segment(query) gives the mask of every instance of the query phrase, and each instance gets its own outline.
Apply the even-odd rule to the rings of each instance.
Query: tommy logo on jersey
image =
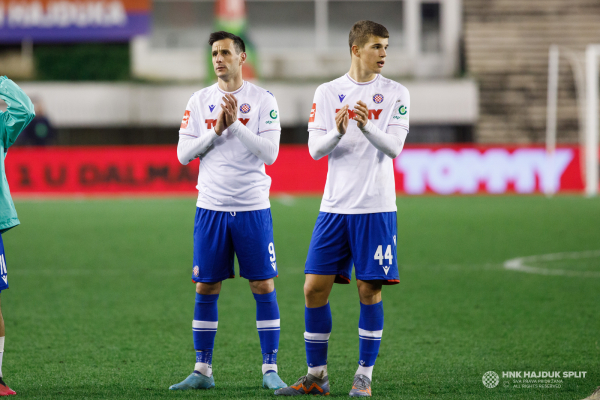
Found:
[[[210,105],[208,106],[211,113],[212,113],[215,108],[215,105]]]
[[[382,109],[378,109],[374,110],[375,109],[369,109],[368,112],[368,119],[371,120],[371,119],[378,120],[380,115],[383,110]],[[355,118],[356,114],[353,110],[348,109],[349,118],[351,119]],[[340,110],[341,109],[336,109],[335,111],[336,115]]]
[[[343,102],[343,101],[346,96],[347,95],[341,94],[339,95],[338,96],[338,97],[340,101],[340,103]]]
[[[186,110],[183,117],[180,127],[184,129],[188,127],[188,125],[190,117],[190,111],[188,110]]]
[[[309,121],[309,122],[313,122],[315,121],[316,111],[316,103],[313,103],[310,114]]]
[[[251,108],[251,106],[247,103],[243,103],[239,108],[240,112],[244,114],[250,112]]]
[[[205,119],[205,123],[207,127],[207,129],[211,129],[215,127],[217,122],[217,119]],[[247,125],[247,124],[250,119],[251,118],[238,118],[239,121],[243,123],[241,124]]]

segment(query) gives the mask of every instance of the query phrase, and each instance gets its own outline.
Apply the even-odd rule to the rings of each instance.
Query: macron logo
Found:
[[[340,94],[342,95],[338,95],[340,102],[344,102],[343,101],[346,96],[347,95]]]
[[[387,275],[390,268],[389,266],[383,266],[384,271],[386,275]]]
[[[271,264],[272,268],[276,271],[276,262],[272,262]]]
[[[209,108],[210,112],[213,112],[214,108],[215,110],[215,105],[209,105]]]

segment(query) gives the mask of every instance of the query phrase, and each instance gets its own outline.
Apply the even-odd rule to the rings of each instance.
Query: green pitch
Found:
[[[398,245],[401,285],[384,288],[385,326],[379,359],[375,367],[373,391],[375,398],[434,399],[584,399],[600,382],[600,253],[581,253],[600,249],[600,200],[571,197],[406,197],[398,199]],[[188,376],[195,362],[191,332],[194,292],[191,275],[192,230],[195,204],[194,198],[63,201],[17,201],[17,207],[22,225],[4,235],[11,289],[1,294],[7,334],[3,371],[7,382],[23,398],[97,399],[272,398],[272,392],[260,388],[262,359],[255,324],[255,304],[245,279],[226,280],[219,302],[219,325],[213,362],[216,389],[206,392],[168,392],[168,386]],[[272,200],[277,260],[281,275],[276,281],[282,323],[279,361],[281,377],[290,385],[305,372],[304,343],[303,266],[320,199],[314,198],[283,198]],[[347,397],[357,364],[359,303],[355,283],[335,286],[332,295],[333,328],[328,359],[332,397]],[[528,388],[515,379],[502,378],[502,371],[586,371],[585,378],[561,378],[560,388]],[[514,261],[536,269],[536,274],[504,269],[504,262],[510,259],[561,252],[574,253],[568,256]],[[491,390],[482,384],[482,375],[491,370],[500,375],[500,384]]]

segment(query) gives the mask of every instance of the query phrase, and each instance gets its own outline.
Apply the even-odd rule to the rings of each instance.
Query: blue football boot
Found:
[[[287,384],[281,380],[276,371],[271,371],[266,373],[263,376],[263,387],[269,389],[273,389],[273,390],[287,387]]]
[[[186,378],[186,379],[179,383],[170,386],[169,390],[180,390],[203,389],[210,389],[215,387],[214,379],[212,375],[208,377],[195,371]]]

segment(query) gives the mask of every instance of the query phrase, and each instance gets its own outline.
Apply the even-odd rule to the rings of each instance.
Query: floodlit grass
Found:
[[[195,359],[191,331],[194,291],[191,281],[192,237],[195,199],[126,199],[70,201],[16,201],[22,225],[4,235],[11,289],[1,294],[7,334],[3,368],[5,380],[24,398],[98,399],[233,398],[270,398],[273,392],[261,388],[261,354],[255,322],[255,304],[246,280],[239,278],[225,281],[219,301],[219,323],[213,365],[217,389],[205,392],[168,392],[169,385],[180,381],[190,373]],[[404,197],[398,199],[398,250],[402,284],[384,288],[385,326],[379,359],[374,370],[373,397],[412,399],[582,399],[600,384],[600,278],[536,275],[504,269],[503,262],[512,258],[561,252],[600,250],[600,200],[572,197]],[[280,376],[290,385],[305,372],[304,340],[303,267],[320,200],[316,198],[272,199],[277,260],[281,276],[275,280],[281,313]],[[359,302],[355,284],[335,286],[330,300],[334,320],[329,352],[329,370],[333,397],[347,397],[357,363]],[[515,379],[502,379],[501,371],[587,371],[586,377],[562,379],[561,388],[515,388]],[[535,267],[600,271],[600,257],[570,261],[535,262]],[[492,370],[501,375],[500,386],[490,390],[482,385],[482,374]]]

